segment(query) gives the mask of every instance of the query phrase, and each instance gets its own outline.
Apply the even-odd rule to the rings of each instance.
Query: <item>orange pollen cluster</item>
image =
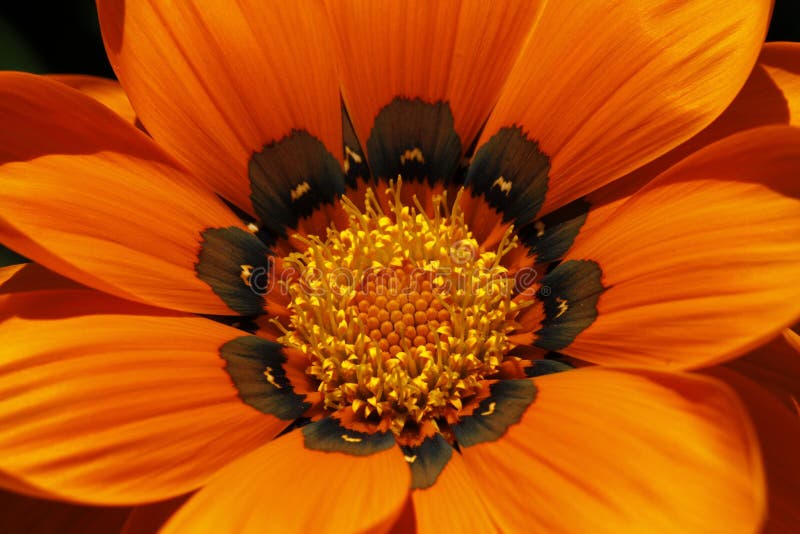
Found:
[[[435,351],[437,336],[437,329],[441,326],[450,327],[450,313],[433,293],[433,286],[430,273],[415,272],[415,267],[409,262],[402,267],[396,267],[388,271],[389,277],[384,276],[368,281],[354,299],[351,305],[358,308],[358,321],[355,327],[368,331],[372,343],[368,344],[369,348],[378,347],[384,361],[404,351],[415,358],[421,350]]]

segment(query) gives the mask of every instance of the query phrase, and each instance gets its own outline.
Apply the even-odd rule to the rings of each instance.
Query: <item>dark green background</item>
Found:
[[[22,70],[40,73],[79,73],[113,77],[113,73],[105,55],[96,16],[94,0],[32,1],[27,2],[6,0],[0,3],[0,70]],[[767,41],[800,41],[800,0],[776,0],[771,26],[767,37]],[[21,258],[0,245],[0,266],[18,262]]]

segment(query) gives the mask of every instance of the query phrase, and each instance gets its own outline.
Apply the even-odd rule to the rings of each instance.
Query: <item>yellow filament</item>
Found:
[[[297,237],[309,247],[284,259],[299,274],[284,284],[291,297],[289,325],[279,325],[284,334],[278,341],[305,353],[309,359],[308,374],[318,380],[325,408],[332,410],[352,409],[357,419],[368,422],[386,422],[396,434],[427,421],[436,427],[439,417],[454,421],[465,402],[481,392],[483,379],[495,373],[512,344],[508,338],[519,310],[532,302],[512,299],[514,280],[499,260],[518,244],[510,229],[494,251],[481,251],[465,222],[457,198],[450,211],[445,195],[433,199],[433,216],[427,215],[415,198],[415,207],[402,205],[399,182],[388,188],[390,210],[385,214],[371,189],[366,192],[366,204],[363,211],[345,197],[341,200],[350,220],[344,229],[329,228],[324,240],[315,236]]]

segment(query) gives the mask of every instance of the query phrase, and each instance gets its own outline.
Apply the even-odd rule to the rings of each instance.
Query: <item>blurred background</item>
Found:
[[[63,0],[58,2],[6,0],[0,3],[0,70],[19,70],[40,73],[75,73],[114,77],[113,72],[106,58],[98,24],[94,0]],[[800,41],[800,0],[775,0],[775,6],[767,41]],[[0,245],[0,266],[15,263],[23,259]]]

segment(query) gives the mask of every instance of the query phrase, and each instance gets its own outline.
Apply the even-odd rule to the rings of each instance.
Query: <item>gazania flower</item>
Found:
[[[107,51],[145,133],[103,105],[58,81],[16,73],[0,74],[1,241],[59,275],[37,279],[38,291],[7,270],[18,289],[3,296],[1,332],[7,348],[0,369],[0,482],[17,493],[91,503],[126,505],[163,500],[198,490],[165,527],[177,532],[435,530],[507,531],[671,528],[693,531],[753,531],[765,520],[765,494],[758,440],[737,394],[716,379],[684,371],[725,361],[761,344],[800,316],[796,277],[800,260],[800,203],[794,175],[800,167],[800,131],[787,126],[760,127],[725,115],[682,153],[664,154],[693,137],[722,113],[744,85],[758,57],[770,11],[770,2],[523,2],[210,2],[201,6],[100,0],[99,9]],[[793,77],[778,66],[773,86]],[[775,50],[796,59],[796,47]]]

